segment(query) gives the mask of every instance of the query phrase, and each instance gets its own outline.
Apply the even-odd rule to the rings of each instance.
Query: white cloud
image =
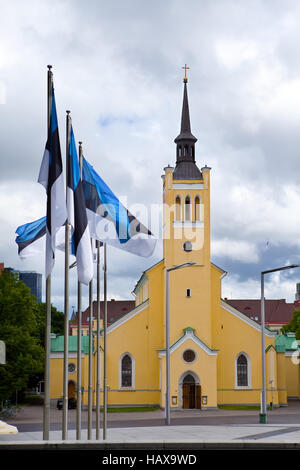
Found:
[[[222,298],[239,299],[261,299],[261,290],[260,273],[258,273],[257,278],[249,278],[242,281],[238,275],[230,275],[230,273],[222,280]],[[295,281],[291,278],[291,274],[284,274],[277,272],[266,276],[265,277],[264,290],[265,298],[270,299],[286,299],[287,302],[294,302],[295,299],[296,287]]]
[[[211,249],[212,257],[227,257],[233,260],[239,261],[243,263],[257,263],[259,259],[259,254],[256,246],[254,243],[226,238],[213,241]]]
[[[173,141],[179,131],[182,100],[182,67],[186,62],[189,67],[189,93],[192,131],[198,139],[196,156],[199,167],[205,164],[212,166],[211,181],[213,252],[240,267],[233,274],[238,297],[252,284],[251,277],[244,272],[261,263],[260,245],[269,242],[282,248],[282,258],[295,245],[299,246],[299,147],[300,72],[297,47],[300,37],[298,25],[299,5],[294,1],[268,3],[257,0],[215,2],[190,0],[188,7],[178,0],[159,2],[142,2],[135,0],[106,2],[69,0],[35,0],[7,2],[1,1],[0,34],[0,103],[4,96],[5,104],[0,106],[1,146],[0,175],[0,218],[3,229],[0,235],[0,258],[8,265],[19,266],[14,239],[16,226],[41,216],[45,210],[45,192],[36,182],[46,139],[46,67],[49,62],[53,67],[63,160],[65,145],[65,110],[71,110],[76,141],[82,139],[85,156],[118,196],[126,196],[130,205],[160,203],[162,198],[161,176],[164,166],[175,163],[175,146]],[[115,297],[129,295],[133,280],[153,261],[129,258],[112,255],[114,282],[109,286]],[[55,298],[60,298],[60,284],[54,282]],[[32,261],[32,267],[38,268],[38,261]]]
[[[251,41],[241,41],[237,42],[236,38],[232,39],[226,37],[222,39],[218,39],[215,43],[215,49],[216,55],[219,61],[225,66],[231,69],[241,66],[245,62],[256,60],[259,54],[257,42]]]

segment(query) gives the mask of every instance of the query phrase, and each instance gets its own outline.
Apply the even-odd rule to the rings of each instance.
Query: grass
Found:
[[[260,406],[258,405],[218,405],[219,410],[220,409],[229,410],[251,410],[255,411],[256,410],[260,410]],[[273,409],[269,406],[268,405],[268,410],[272,410]]]
[[[130,412],[144,412],[155,411],[159,409],[159,407],[157,406],[148,406],[144,407],[140,406],[142,407],[108,407],[108,412],[111,413]],[[101,409],[101,413],[103,410],[104,409]]]

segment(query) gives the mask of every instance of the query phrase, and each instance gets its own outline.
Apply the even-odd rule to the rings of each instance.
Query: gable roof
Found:
[[[199,338],[195,335],[195,331],[192,327],[188,327],[183,330],[184,334],[174,343],[170,346],[170,353],[171,353],[178,349],[183,343],[189,339],[190,339],[195,342],[196,346],[197,345],[205,352],[209,355],[216,355],[218,354],[218,350],[214,350],[212,349],[208,346]],[[158,350],[158,352],[160,357],[164,357],[166,354],[166,349]]]
[[[286,303],[286,299],[271,300],[265,299],[265,324],[287,324],[291,320],[293,313],[295,309],[300,308],[300,302],[296,301],[293,303]],[[261,299],[224,299],[225,302],[233,307],[245,315],[252,320],[257,321],[259,324],[261,321]]]
[[[114,322],[135,308],[135,300],[116,300],[112,299],[109,301],[107,301],[107,317],[108,325]],[[88,306],[82,313],[82,324],[88,323],[88,319],[90,315],[90,309]],[[104,320],[104,301],[100,301],[100,318]],[[96,319],[97,317],[97,301],[93,301],[93,318]],[[74,321],[70,322],[70,327],[77,326],[78,315],[77,311],[75,316]]]
[[[147,274],[150,270],[162,263],[164,260],[163,258],[156,263],[148,268],[144,271],[143,272],[136,284],[132,292],[135,296],[136,295],[139,289],[144,282],[144,281],[148,279]]]
[[[250,326],[259,331],[261,331],[261,327],[257,321],[253,320],[243,313],[241,312],[225,301],[221,299],[221,307],[228,312],[232,314]],[[270,337],[274,337],[276,335],[276,331],[272,331],[265,327],[265,335]]]

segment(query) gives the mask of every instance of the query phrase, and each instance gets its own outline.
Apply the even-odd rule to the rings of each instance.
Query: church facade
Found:
[[[223,300],[221,292],[222,278],[228,273],[211,262],[210,235],[210,167],[198,168],[195,156],[196,138],[191,131],[187,84],[185,77],[180,133],[176,138],[176,165],[165,167],[162,179],[164,231],[162,260],[142,273],[134,288],[135,307],[110,325],[107,330],[107,377],[109,406],[121,406],[158,405],[165,408],[166,384],[166,297],[169,293],[170,397],[171,408],[215,409],[218,405],[235,404],[260,404],[262,387],[261,330],[259,323],[248,317]],[[297,362],[298,344],[293,336],[280,335],[265,328],[265,345],[267,401],[275,406],[287,405],[288,396],[299,399],[299,366]],[[60,338],[53,338],[51,357],[51,399],[61,398],[63,387],[63,351],[57,347]],[[76,348],[74,340],[74,350],[69,352],[69,361],[75,366],[69,369],[69,393],[76,397]],[[88,366],[87,350],[82,352],[82,391],[87,392],[88,386],[87,370]],[[93,397],[96,404],[96,348],[94,348]],[[87,404],[87,393],[82,393],[83,404]],[[103,354],[100,350],[101,362],[101,374],[103,371]],[[167,269],[169,281],[166,290],[166,275]],[[186,265],[177,269],[172,268]]]

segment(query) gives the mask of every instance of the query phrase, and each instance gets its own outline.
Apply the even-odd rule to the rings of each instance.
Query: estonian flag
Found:
[[[45,247],[46,223],[46,216],[35,221],[19,226],[16,231],[17,235],[16,240],[15,240],[18,245],[18,253],[21,259],[25,259],[32,256],[41,255],[44,251]],[[56,247],[64,252],[65,244],[65,240],[64,229],[65,228],[61,227],[56,236]]]
[[[73,130],[71,125],[70,134],[70,139],[68,156],[67,197],[67,201],[68,219],[71,226],[71,253],[76,256],[77,272],[79,281],[87,285],[93,277],[93,257],[90,234],[87,217],[85,203],[80,175],[80,170]]]
[[[123,250],[130,252],[139,256],[147,257],[151,256],[155,248],[156,240],[150,231],[130,213],[122,204],[83,156],[82,177],[82,182],[88,219],[90,228],[91,237]]]
[[[46,233],[46,217],[42,217],[36,221],[19,226],[16,231],[17,235],[16,240],[17,245],[18,243],[18,254],[22,259],[39,254],[44,251],[44,236]]]
[[[46,265],[45,272],[46,278],[51,274],[55,261],[56,233],[65,222],[67,218],[65,192],[62,168],[62,164],[60,144],[57,117],[53,84],[52,87],[52,94],[51,105],[50,124],[48,132],[48,138],[40,170],[38,181],[45,187],[47,195],[46,228]]]

